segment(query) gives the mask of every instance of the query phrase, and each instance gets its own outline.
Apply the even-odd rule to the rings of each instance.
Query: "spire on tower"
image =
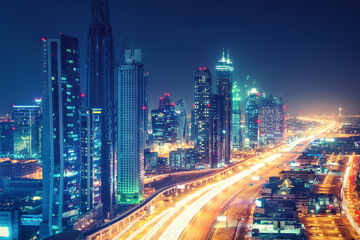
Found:
[[[225,51],[223,47],[222,56],[222,57],[219,62],[226,62],[225,55]]]
[[[91,23],[103,23],[108,24],[110,23],[110,19],[109,8],[108,0],[92,0],[91,7]]]

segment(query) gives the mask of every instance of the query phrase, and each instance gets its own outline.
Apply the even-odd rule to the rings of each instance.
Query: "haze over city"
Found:
[[[110,13],[115,42],[115,54],[119,57],[125,38],[129,37],[127,47],[133,45],[142,49],[143,62],[150,73],[150,108],[156,107],[158,97],[168,91],[174,99],[184,98],[189,109],[193,104],[193,74],[198,67],[207,66],[213,73],[217,61],[221,56],[222,48],[229,49],[235,69],[233,78],[241,83],[248,75],[257,81],[259,91],[283,96],[290,113],[297,113],[301,110],[305,113],[331,112],[342,106],[350,113],[359,112],[357,90],[360,86],[359,53],[360,32],[355,30],[360,23],[359,15],[360,4],[355,1],[235,1],[190,1],[170,2],[161,0],[156,2],[140,0],[136,2],[126,0],[122,1],[110,1]],[[80,38],[80,62],[81,80],[86,78],[85,64],[87,29],[90,18],[90,1],[48,1],[42,0],[32,1],[19,0],[3,2],[0,11],[0,30],[4,33],[1,38],[2,53],[0,59],[2,85],[0,97],[0,112],[8,111],[12,105],[28,101],[41,94],[41,38],[56,36],[59,32]],[[82,88],[84,92],[85,85],[83,80]]]

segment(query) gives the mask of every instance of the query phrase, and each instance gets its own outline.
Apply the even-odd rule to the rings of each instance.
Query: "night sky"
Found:
[[[110,0],[111,18],[117,56],[121,52],[125,37],[129,37],[128,48],[133,41],[135,47],[142,49],[145,70],[150,72],[150,107],[156,107],[158,97],[164,93],[170,93],[173,101],[183,97],[190,108],[194,99],[193,86],[194,74],[197,68],[205,66],[211,69],[214,82],[216,78],[214,69],[223,48],[229,49],[235,70],[235,80],[242,82],[247,74],[256,79],[259,90],[268,94],[282,96],[290,113],[335,111],[338,107],[345,107],[348,113],[360,113],[360,1],[302,0],[224,0],[220,1],[188,0],[177,1],[161,0]],[[1,1],[0,14],[0,115],[9,112],[12,104],[30,104],[33,98],[40,96],[42,83],[41,66],[41,37],[57,37],[59,32],[76,37],[80,40],[81,70],[82,86],[85,86],[85,61],[88,26],[90,21],[90,0],[12,0]]]

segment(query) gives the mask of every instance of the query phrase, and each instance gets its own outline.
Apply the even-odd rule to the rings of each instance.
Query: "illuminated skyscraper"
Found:
[[[146,148],[147,150],[150,146],[149,141],[149,108],[148,104],[149,86],[149,72],[145,72],[144,75],[144,114],[144,125],[145,143]]]
[[[212,81],[212,77],[210,71],[206,68],[199,68],[195,74],[195,80],[194,89],[195,93],[194,106],[194,147],[196,154],[197,162],[200,163],[210,164],[209,156],[210,120],[210,104],[212,92],[211,89]]]
[[[117,204],[137,204],[143,200],[144,180],[144,151],[145,147],[144,124],[144,110],[145,98],[143,63],[141,63],[141,49],[125,49],[125,63],[118,67],[118,117],[118,164],[117,193]]]
[[[13,120],[11,120],[9,116],[2,118],[0,118],[0,156],[9,157],[13,154],[14,150],[14,131],[15,129]]]
[[[219,61],[219,63],[216,67],[217,75],[217,82],[218,94],[224,96],[223,102],[223,106],[224,112],[222,116],[221,124],[222,134],[221,138],[224,143],[224,151],[225,163],[229,163],[231,155],[232,125],[232,90],[233,72],[234,68],[232,67],[232,63],[229,57],[229,50],[226,59],[224,51],[222,57]]]
[[[151,111],[152,127],[152,132],[154,144],[161,147],[166,144],[175,144],[180,143],[180,123],[175,108],[176,104],[170,102],[170,94],[165,92],[165,96],[159,98],[159,108]]]
[[[108,0],[91,0],[91,21],[88,34],[87,79],[87,103],[89,108],[98,108],[102,109],[101,122],[101,129],[102,145],[101,149],[102,175],[102,200],[106,216],[111,217],[114,209],[116,208],[116,200],[115,196],[116,192],[115,184],[116,180],[116,167],[115,116],[115,92],[114,69],[114,46],[112,32],[112,28],[110,24],[110,17]]]
[[[257,89],[253,88],[248,93],[248,95],[245,101],[245,146],[248,147],[255,147],[258,145],[259,125],[259,121],[258,117],[259,113],[259,108],[262,101],[262,94],[257,91]]]
[[[188,133],[188,122],[186,110],[185,100],[183,99],[179,99],[179,100],[175,102],[175,112],[176,118],[178,122],[179,134],[179,139],[180,143],[184,143],[186,140]]]
[[[242,146],[242,138],[241,119],[241,104],[240,89],[237,84],[238,83],[234,82],[232,88],[232,149],[235,150],[239,150]]]
[[[285,130],[285,107],[281,98],[275,97],[270,97],[262,100],[259,109],[259,142],[261,145],[274,144],[278,144],[282,142],[285,138],[284,134]]]
[[[211,167],[216,168],[223,166],[225,159],[225,153],[224,149],[225,145],[225,140],[222,136],[221,122],[224,111],[223,106],[224,96],[220,95],[213,95],[211,98],[211,104],[210,102],[211,110],[210,133],[210,155]]]
[[[60,35],[59,38],[49,39],[43,38],[43,53],[45,65],[44,72],[44,83],[43,126],[42,136],[43,150],[42,156],[43,170],[43,194],[42,215],[43,221],[40,228],[40,239],[50,235],[61,232],[66,229],[71,229],[73,221],[79,216],[81,165],[80,120],[79,109],[80,111],[80,90],[79,67],[79,43],[77,39],[66,35]]]
[[[92,209],[101,204],[101,109],[86,109],[81,111],[81,181],[81,200],[80,205],[81,213],[84,213]]]
[[[41,113],[39,105],[14,105],[12,109],[12,118],[14,121],[14,156],[17,158],[30,158],[39,159],[40,155],[40,143],[41,117]]]

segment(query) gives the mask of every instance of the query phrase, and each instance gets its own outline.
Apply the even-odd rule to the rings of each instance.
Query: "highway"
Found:
[[[166,208],[166,204],[159,203],[159,205],[151,216],[146,217],[127,229],[123,234],[118,234],[115,239],[179,239],[207,239],[201,236],[207,236],[210,232],[217,216],[221,213],[223,208],[227,205],[227,201],[235,196],[237,192],[243,192],[250,188],[249,184],[252,181],[251,176],[262,174],[265,176],[275,175],[268,169],[272,170],[281,164],[294,158],[296,155],[291,153],[291,151],[298,152],[303,149],[305,144],[314,138],[314,134],[318,134],[327,130],[336,125],[332,123],[326,126],[308,133],[305,137],[297,140],[287,145],[284,145],[248,162],[249,165],[235,173],[229,172],[227,177],[220,179],[214,183],[210,183],[186,194],[180,194],[184,197],[177,199],[176,196],[171,206]],[[204,209],[206,213],[210,212],[212,216],[204,216],[206,223],[200,220],[195,221],[193,217],[200,218]],[[206,204],[216,204],[215,207],[209,206],[210,211],[206,211]],[[201,227],[195,227],[191,224],[201,224]],[[254,199],[258,191],[255,190],[253,196]],[[200,233],[199,229],[203,230]]]

